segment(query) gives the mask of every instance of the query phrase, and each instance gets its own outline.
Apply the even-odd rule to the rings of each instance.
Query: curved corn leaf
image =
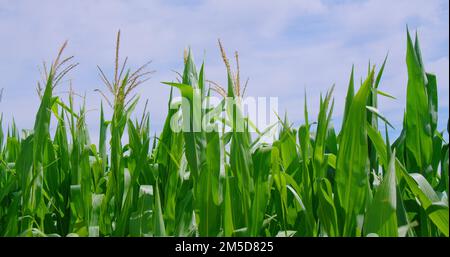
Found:
[[[345,219],[343,226],[343,236],[353,235],[356,227],[356,215],[362,211],[367,192],[368,182],[367,160],[368,156],[366,122],[366,113],[365,106],[372,81],[374,72],[372,71],[353,99],[349,110],[349,114],[345,122],[342,133],[341,141],[337,157],[336,172],[336,187],[340,205],[343,208]]]
[[[398,237],[398,229],[396,212],[397,206],[396,178],[395,163],[395,150],[392,156],[381,184],[376,191],[374,198],[365,215],[364,224],[364,233],[366,236],[371,233],[375,233],[380,236],[391,237]]]

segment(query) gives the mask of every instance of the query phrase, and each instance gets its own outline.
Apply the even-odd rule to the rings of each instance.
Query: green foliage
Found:
[[[406,110],[401,135],[391,145],[387,131],[390,122],[378,109],[378,96],[394,98],[379,89],[386,58],[378,71],[370,65],[367,77],[356,91],[352,67],[345,104],[342,127],[338,134],[333,126],[332,117],[334,107],[333,88],[320,98],[320,109],[316,119],[310,120],[305,96],[305,123],[295,128],[286,117],[278,122],[280,131],[271,144],[258,141],[267,131],[256,133],[256,139],[248,130],[253,124],[242,112],[239,72],[233,73],[222,47],[222,54],[227,70],[227,89],[221,92],[236,102],[232,105],[224,100],[218,106],[209,106],[207,100],[210,93],[205,84],[205,65],[197,71],[191,51],[185,56],[184,70],[178,83],[164,82],[171,89],[166,120],[160,135],[150,136],[150,115],[145,109],[141,119],[133,120],[133,112],[139,98],[130,94],[143,80],[145,65],[134,72],[118,66],[118,39],[114,77],[110,82],[100,69],[101,77],[111,94],[111,101],[102,93],[112,112],[112,117],[105,117],[103,103],[100,107],[99,144],[91,143],[85,121],[86,113],[84,104],[76,112],[72,93],[67,103],[52,94],[60,79],[76,65],[69,63],[71,58],[59,60],[64,46],[53,63],[39,92],[41,99],[33,130],[20,135],[14,123],[5,131],[0,113],[0,236],[272,236],[449,236],[448,179],[449,144],[443,139],[444,132],[437,131],[437,78],[425,71],[417,37],[414,44],[408,31],[406,61],[408,73]],[[178,90],[187,101],[177,105],[172,102],[173,90]],[[205,118],[213,129],[223,124],[223,130],[204,130],[202,122]],[[49,134],[52,120],[57,121],[55,135]],[[385,138],[378,126],[380,121],[385,124]],[[202,109],[197,100],[209,107]],[[177,126],[188,130],[174,130]]]

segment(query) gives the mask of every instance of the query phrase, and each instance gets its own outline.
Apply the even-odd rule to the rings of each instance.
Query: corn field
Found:
[[[44,78],[38,85],[40,103],[32,130],[19,130],[13,122],[9,125],[0,117],[0,236],[87,236],[91,237],[186,236],[259,236],[358,237],[362,236],[399,237],[449,237],[449,210],[448,203],[449,181],[449,147],[444,138],[449,129],[439,131],[437,127],[438,111],[437,78],[425,70],[417,37],[413,41],[408,31],[406,58],[408,80],[404,83],[407,101],[404,110],[403,128],[398,138],[390,138],[388,133],[389,119],[377,110],[378,97],[393,97],[378,89],[386,61],[378,68],[370,66],[365,79],[356,89],[352,69],[347,91],[342,128],[333,127],[332,120],[334,104],[332,87],[320,100],[320,109],[317,117],[309,117],[306,98],[298,101],[298,106],[304,106],[304,124],[296,128],[285,119],[279,119],[277,138],[270,143],[260,140],[265,131],[253,135],[247,130],[251,123],[239,106],[242,88],[239,76],[239,66],[234,72],[222,47],[222,54],[228,83],[226,87],[208,86],[203,63],[197,70],[190,50],[185,52],[183,72],[179,74],[178,82],[168,82],[163,85],[171,92],[167,107],[168,113],[160,135],[150,135],[151,122],[148,111],[132,116],[139,99],[133,90],[150,77],[147,64],[136,70],[129,70],[125,62],[119,62],[119,33],[117,43],[114,76],[110,78],[99,68],[100,77],[105,86],[99,93],[104,97],[99,116],[99,142],[91,142],[85,121],[86,106],[74,107],[73,93],[66,99],[54,95],[54,90],[76,65],[72,57],[63,58],[65,43],[56,58],[43,72]],[[236,99],[237,104],[232,106],[222,103],[212,108],[200,110],[200,118],[208,116],[213,126],[223,122],[230,131],[173,131],[170,121],[178,114],[183,122],[193,123],[194,106],[184,105],[170,109],[174,91],[191,101],[195,96],[205,100],[212,92],[212,88],[224,97]],[[243,132],[236,129],[236,119],[243,119],[245,123]],[[112,108],[112,117],[105,117],[104,108]],[[218,112],[228,113],[224,120],[216,116]],[[56,121],[56,131],[51,133],[50,124]]]

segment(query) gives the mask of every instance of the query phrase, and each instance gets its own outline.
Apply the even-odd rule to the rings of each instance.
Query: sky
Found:
[[[278,97],[280,114],[287,111],[289,119],[296,127],[303,122],[304,95],[306,90],[310,119],[315,120],[319,109],[320,92],[324,94],[334,84],[335,105],[333,123],[340,128],[346,93],[351,67],[355,65],[355,76],[357,83],[366,76],[369,62],[380,67],[385,55],[390,53],[379,89],[394,96],[396,100],[380,97],[379,109],[397,129],[391,133],[400,133],[405,104],[407,76],[405,60],[406,48],[406,27],[418,32],[426,71],[437,74],[439,102],[439,131],[446,127],[448,118],[449,72],[449,4],[447,0],[399,0],[395,1],[379,0],[354,1],[350,0],[322,1],[296,0],[274,1],[249,0],[243,1],[218,0],[204,1],[165,1],[161,0],[113,1],[100,0],[84,1],[46,1],[0,0],[0,86],[3,90],[0,110],[7,124],[14,120],[19,128],[32,129],[39,102],[35,84],[41,78],[39,69],[43,61],[51,62],[64,40],[69,40],[66,55],[73,55],[79,64],[54,91],[65,100],[70,80],[75,91],[81,95],[86,94],[87,122],[92,138],[98,138],[99,109],[102,98],[94,89],[106,89],[98,75],[97,64],[111,77],[113,73],[116,32],[121,29],[121,58],[127,57],[132,69],[152,60],[149,69],[156,71],[138,90],[141,100],[135,112],[141,116],[145,100],[148,99],[152,130],[160,131],[166,115],[169,87],[160,82],[176,80],[176,71],[182,70],[184,48],[191,47],[198,67],[204,60],[206,78],[225,85],[226,70],[220,56],[217,39],[221,39],[230,57],[236,49],[239,53],[241,77],[250,81],[245,95],[257,97]],[[107,115],[111,115],[111,110],[106,109]],[[83,99],[76,99],[79,105]]]

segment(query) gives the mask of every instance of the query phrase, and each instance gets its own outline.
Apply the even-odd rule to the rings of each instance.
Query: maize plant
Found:
[[[405,82],[406,104],[401,132],[398,138],[392,140],[387,131],[392,125],[378,109],[378,97],[393,97],[379,89],[386,59],[379,68],[370,66],[365,79],[356,87],[352,68],[346,96],[342,127],[337,130],[332,123],[334,104],[333,87],[321,98],[318,117],[309,117],[306,99],[297,103],[304,106],[304,123],[295,128],[286,118],[277,120],[278,133],[271,143],[260,140],[267,131],[249,132],[254,123],[243,111],[242,100],[246,85],[241,85],[238,56],[236,52],[236,70],[233,70],[221,44],[220,48],[225,66],[226,88],[206,80],[207,68],[203,63],[198,70],[191,50],[185,51],[184,68],[175,81],[162,83],[170,92],[165,123],[159,135],[150,135],[150,113],[145,109],[142,115],[133,115],[140,96],[133,95],[134,89],[149,78],[146,64],[134,71],[127,68],[127,59],[120,65],[118,33],[114,74],[111,79],[99,68],[100,77],[106,88],[97,90],[105,98],[99,113],[99,142],[91,142],[85,120],[86,106],[75,107],[73,91],[66,100],[54,94],[61,81],[76,65],[72,57],[63,58],[64,45],[48,69],[44,67],[44,79],[38,86],[40,104],[32,130],[19,131],[14,122],[7,126],[0,115],[0,236],[88,236],[92,237],[187,236],[259,236],[358,237],[362,236],[407,237],[449,237],[449,210],[448,203],[449,181],[449,145],[444,138],[449,129],[438,131],[438,100],[436,76],[426,71],[417,37],[413,40],[407,31],[406,64],[409,78]],[[208,98],[214,90],[224,99],[217,105],[208,104]],[[177,90],[183,98],[182,102],[173,101]],[[111,108],[112,117],[105,116],[104,108]],[[50,124],[56,121],[56,131],[51,133]],[[204,120],[210,129],[203,129]]]

